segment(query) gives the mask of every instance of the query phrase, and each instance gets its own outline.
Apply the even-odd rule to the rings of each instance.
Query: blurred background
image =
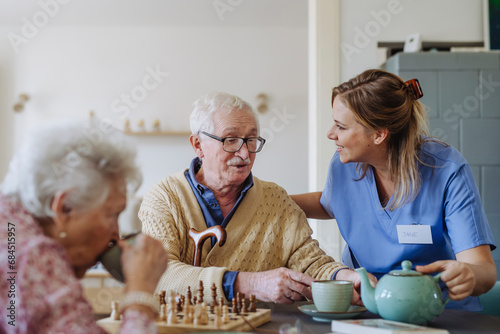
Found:
[[[45,122],[61,118],[75,118],[83,122],[94,121],[128,131],[137,145],[140,165],[144,174],[144,182],[137,195],[139,199],[154,184],[166,176],[188,167],[194,154],[189,144],[189,116],[192,104],[200,95],[212,91],[224,91],[240,96],[259,111],[262,136],[267,139],[266,147],[256,158],[254,174],[262,179],[278,183],[290,193],[322,190],[329,161],[335,150],[334,144],[326,139],[326,131],[331,126],[330,103],[331,88],[369,68],[381,67],[402,46],[409,35],[417,33],[431,50],[482,51],[488,36],[484,0],[356,0],[107,0],[50,0],[28,1],[4,0],[0,3],[0,149],[0,178],[5,175],[10,159],[26,135]],[[340,257],[342,242],[334,223],[310,221],[322,246],[336,258]],[[135,219],[133,211],[126,219]]]

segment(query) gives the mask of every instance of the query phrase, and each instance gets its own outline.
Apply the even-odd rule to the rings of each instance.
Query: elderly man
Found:
[[[196,100],[190,119],[191,132],[190,142],[197,156],[192,162],[190,168],[168,177],[150,189],[145,196],[139,213],[144,232],[162,241],[170,256],[169,266],[158,285],[157,290],[171,290],[184,294],[189,286],[195,290],[200,280],[204,282],[205,291],[215,282],[218,295],[230,300],[239,292],[248,295],[254,294],[260,300],[290,304],[304,297],[312,298],[309,287],[312,281],[336,278],[352,280],[359,286],[359,277],[357,273],[336,262],[319,248],[317,241],[311,238],[311,230],[303,212],[288,196],[284,189],[273,183],[262,181],[252,175],[251,170],[257,153],[263,148],[265,140],[260,137],[257,118],[249,104],[237,97],[224,93],[211,93]],[[212,244],[206,243],[200,267],[193,266],[194,242],[187,236],[191,227],[199,231],[215,225],[221,225],[227,231],[227,242],[220,248],[213,239]],[[354,302],[358,302],[360,296],[355,292]],[[205,298],[209,300],[211,295],[205,292]]]

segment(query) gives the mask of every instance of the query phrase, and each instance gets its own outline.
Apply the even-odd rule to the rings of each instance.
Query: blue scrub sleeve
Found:
[[[236,277],[239,272],[237,271],[228,271],[224,273],[222,281],[222,285],[223,291],[227,300],[229,301],[233,299],[234,295],[234,285]]]
[[[327,180],[320,199],[320,203],[323,207],[330,217],[335,218],[335,217],[330,204],[331,202],[333,187],[332,173],[334,161],[336,157],[335,154],[334,156],[331,160],[328,171]]]
[[[445,207],[445,221],[451,241],[453,250],[455,254],[459,252],[485,244],[489,244],[492,249],[496,249],[492,233],[482,206],[478,189],[474,181],[473,175],[470,167],[467,163],[459,169],[449,184],[446,192]]]

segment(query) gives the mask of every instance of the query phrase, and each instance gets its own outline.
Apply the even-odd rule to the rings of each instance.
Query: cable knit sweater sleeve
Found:
[[[138,216],[143,223],[143,232],[162,241],[165,248],[170,254],[169,266],[159,283],[157,290],[171,290],[184,294],[190,285],[193,292],[197,289],[199,280],[203,280],[205,289],[210,289],[211,283],[216,283],[218,296],[224,296],[221,285],[224,272],[228,270],[237,271],[258,272],[285,267],[308,274],[317,279],[330,279],[334,272],[344,266],[336,262],[319,248],[317,241],[311,238],[312,231],[302,210],[289,198],[284,189],[273,183],[261,181],[254,176],[254,186],[249,190],[226,228],[227,240],[222,248],[216,244],[212,249],[208,241],[204,244],[201,261],[201,267],[193,267],[194,244],[187,234],[192,227],[199,231],[207,229],[201,210],[189,184],[182,172],[167,178],[152,188],[145,196]],[[207,301],[211,297],[204,294]]]

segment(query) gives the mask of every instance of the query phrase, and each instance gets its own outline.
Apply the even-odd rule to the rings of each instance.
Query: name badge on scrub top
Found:
[[[398,240],[400,244],[432,244],[432,237],[430,225],[411,224],[413,225],[397,225]]]

